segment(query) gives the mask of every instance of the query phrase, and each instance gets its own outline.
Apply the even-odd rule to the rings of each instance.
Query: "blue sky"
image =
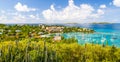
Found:
[[[120,0],[0,0],[0,23],[84,23],[101,22],[105,22],[120,23]]]

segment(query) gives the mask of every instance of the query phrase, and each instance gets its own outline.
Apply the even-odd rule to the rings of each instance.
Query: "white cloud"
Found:
[[[23,15],[18,13],[14,14],[6,13],[3,15],[3,13],[1,18],[0,16],[0,23],[21,23],[25,22],[25,18],[27,18]]]
[[[104,13],[104,11],[100,9],[98,9],[97,12],[99,15],[103,15]]]
[[[96,14],[91,14],[91,16],[89,17],[94,18],[98,18],[105,13],[104,12],[104,11],[100,9],[98,9]]]
[[[33,15],[29,15],[30,18],[37,18]]]
[[[0,21],[6,19],[6,16],[5,15],[1,15],[0,17]]]
[[[14,7],[17,11],[23,12],[36,11],[36,9],[34,8],[30,8],[26,5],[22,5],[19,1]]]
[[[38,13],[35,14],[34,12],[34,14],[28,13],[17,12],[13,12],[9,11],[11,12],[7,11],[3,14],[1,12],[0,15],[0,23],[36,23],[43,22],[42,19]]]
[[[3,10],[0,11],[3,15],[5,12],[4,10]]]
[[[40,15],[38,14],[34,15],[29,15],[30,19],[35,20],[36,20],[40,21],[41,19]]]
[[[102,4],[104,5],[100,5],[101,10],[102,9],[107,8],[106,5]]]
[[[120,0],[113,0],[113,5],[117,6],[115,7],[120,7]]]
[[[104,10],[103,12],[101,9],[98,9],[96,12],[95,9],[90,5],[86,4],[82,4],[79,6],[77,6],[75,5],[73,0],[69,0],[69,5],[67,7],[63,8],[64,9],[59,11],[55,9],[54,5],[52,5],[51,4],[50,9],[44,10],[42,13],[45,19],[55,21],[55,20],[64,21],[65,23],[65,19],[67,21],[68,19],[68,22],[75,20],[77,21],[75,22],[80,22],[80,20],[85,20],[89,18],[97,18],[104,14]]]

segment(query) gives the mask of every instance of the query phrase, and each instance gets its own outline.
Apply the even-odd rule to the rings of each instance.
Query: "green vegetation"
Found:
[[[94,30],[85,28],[73,27],[65,27],[63,31],[63,32],[67,33],[65,32],[76,32],[89,33],[94,33]]]
[[[31,41],[28,39],[24,40],[22,40],[18,42],[16,41],[17,42],[10,41],[0,42],[0,62],[120,62],[120,48],[105,46],[104,47],[96,44],[97,45],[90,44],[80,45],[75,42],[68,43],[64,43],[64,41],[58,42],[51,42],[41,41],[35,42],[37,41]],[[71,39],[67,40],[65,41],[71,41],[69,40]]]
[[[0,24],[0,41],[15,41],[17,39],[18,40],[19,38],[19,40],[31,38],[37,39],[41,38],[41,35],[44,35],[54,33],[59,33],[74,32],[78,32],[89,33],[93,33],[94,31],[95,30],[85,28],[73,27],[60,26],[54,25],[55,26],[43,25],[26,25],[28,24],[22,25],[8,25]]]
[[[80,45],[78,44],[76,39],[74,38],[66,39],[63,37],[61,37],[61,40],[54,40],[54,33],[60,33],[75,32],[92,33],[94,33],[94,30],[84,28],[72,27],[61,26],[57,26],[39,25],[41,26],[35,25],[7,25],[1,24],[0,27],[0,62],[120,62],[120,48],[117,48],[113,46],[111,47],[106,45],[90,44]],[[50,35],[48,34],[53,34],[49,36],[51,37],[45,37],[41,35]],[[59,38],[58,36],[57,38]]]

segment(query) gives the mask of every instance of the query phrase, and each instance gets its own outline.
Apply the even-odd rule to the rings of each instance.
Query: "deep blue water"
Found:
[[[115,45],[113,46],[120,47],[120,24],[119,23],[115,23],[113,24],[65,24],[65,26],[71,26],[80,27],[94,29],[96,32],[92,34],[86,34],[74,32],[70,33],[65,33],[62,35],[66,38],[70,38],[73,37],[77,39],[79,44],[91,43],[103,45],[101,44],[108,44],[110,46]]]

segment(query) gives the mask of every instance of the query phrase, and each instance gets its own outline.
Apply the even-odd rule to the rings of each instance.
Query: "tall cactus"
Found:
[[[31,42],[28,42],[26,47],[25,56],[26,54],[25,61],[26,62],[28,62],[28,58],[29,60],[28,55],[28,51],[29,43]]]
[[[47,50],[46,41],[44,41],[44,62],[47,62]]]
[[[2,55],[2,50],[0,48],[0,59]]]
[[[2,44],[1,53],[2,62],[5,62],[6,61],[5,54],[5,48]]]
[[[6,57],[7,61],[6,59],[7,62],[12,62],[13,61],[12,50],[12,46],[10,45],[8,45],[8,52]]]
[[[11,47],[10,55],[11,59],[10,57],[10,62],[13,62],[13,56],[12,51],[13,53],[12,48],[14,47]]]

